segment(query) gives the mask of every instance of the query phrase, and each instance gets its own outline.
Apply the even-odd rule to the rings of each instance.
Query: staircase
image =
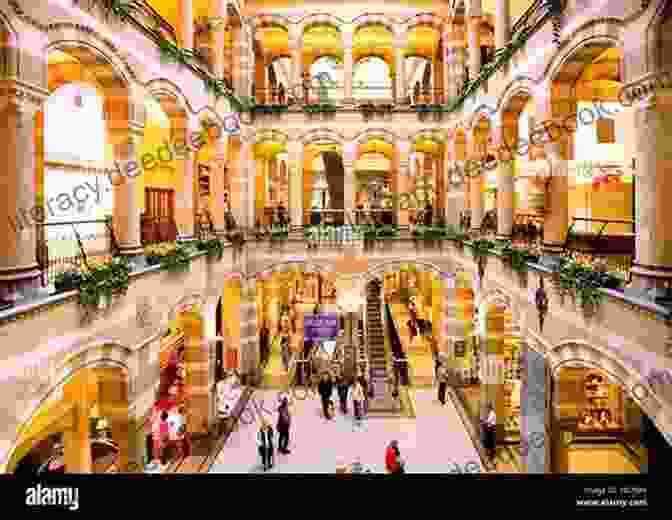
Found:
[[[370,412],[398,412],[399,404],[389,395],[386,382],[387,362],[384,339],[384,328],[381,311],[380,288],[374,283],[370,283],[367,287],[367,301],[366,316],[367,338],[370,369],[370,384],[373,388],[374,396],[370,401]]]

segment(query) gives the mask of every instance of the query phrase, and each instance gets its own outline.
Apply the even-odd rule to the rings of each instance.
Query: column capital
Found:
[[[642,77],[623,86],[619,93],[618,100],[625,106],[631,106],[636,103],[643,104],[643,108],[648,108],[652,102],[655,103],[656,97],[656,91],[669,85],[672,79],[672,71],[661,71],[650,73]]]

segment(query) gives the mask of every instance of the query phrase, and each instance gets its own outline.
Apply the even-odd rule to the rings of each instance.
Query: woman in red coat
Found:
[[[403,464],[401,463],[400,454],[398,446],[398,441],[395,440],[391,441],[386,450],[385,461],[386,469],[388,473],[393,474],[398,474],[404,472],[403,468]]]

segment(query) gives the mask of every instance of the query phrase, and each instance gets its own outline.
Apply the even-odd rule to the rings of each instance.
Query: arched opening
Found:
[[[358,157],[355,163],[355,176],[357,181],[356,196],[357,217],[360,224],[372,223],[378,225],[394,225],[396,221],[398,169],[396,168],[398,152],[395,145],[385,138],[380,136],[372,135],[360,142],[358,149]]]
[[[353,98],[360,100],[370,100],[390,99],[392,96],[392,81],[390,75],[390,67],[384,59],[376,56],[365,57],[358,61],[353,68]]]
[[[589,366],[578,361],[565,364],[555,371],[553,394],[553,472],[559,473],[624,474],[646,472],[648,458],[646,438],[651,436],[651,422],[636,402],[624,389],[622,384],[603,369]]]
[[[267,137],[262,137],[256,144],[254,148],[256,171],[256,182],[255,225],[265,228],[278,233],[289,223],[289,178],[286,172],[286,165],[288,158],[286,140],[283,136],[274,134]],[[284,164],[284,175],[282,168]]]
[[[408,214],[406,218],[416,225],[433,226],[445,218],[445,196],[446,190],[444,170],[444,160],[445,146],[441,144],[434,135],[420,135],[412,145],[411,160],[414,166],[410,176],[402,180],[401,193],[409,193],[408,202],[399,206],[403,216],[403,210],[406,209]],[[422,232],[422,228],[415,228],[418,233]],[[402,185],[406,180],[406,186]]]
[[[8,472],[29,476],[69,473],[114,473],[132,471],[129,467],[129,448],[130,436],[129,423],[128,379],[126,370],[119,366],[98,362],[75,372],[45,400],[23,429],[7,467]]]
[[[344,203],[344,178],[342,169],[342,147],[332,139],[325,139],[304,144],[303,155],[303,179],[304,225],[317,226],[342,222],[342,216],[336,211],[329,211],[343,208],[338,206]]]

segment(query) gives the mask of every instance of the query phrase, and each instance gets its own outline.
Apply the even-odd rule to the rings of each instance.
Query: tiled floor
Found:
[[[480,467],[479,458],[451,402],[442,408],[435,400],[435,392],[424,390],[415,390],[417,418],[376,418],[365,419],[360,427],[355,425],[351,415],[344,416],[337,412],[335,420],[327,421],[321,416],[320,402],[315,399],[295,402],[292,410],[293,422],[290,443],[291,455],[276,454],[276,465],[269,473],[334,473],[338,464],[354,462],[358,458],[375,473],[384,473],[384,451],[390,440],[397,439],[409,473],[447,473],[453,471],[457,463],[463,468],[466,464],[474,462]],[[262,473],[256,445],[257,424],[242,425],[233,433],[211,469],[212,473]],[[255,393],[257,400],[264,399],[269,410],[277,401],[277,391],[263,390]]]

